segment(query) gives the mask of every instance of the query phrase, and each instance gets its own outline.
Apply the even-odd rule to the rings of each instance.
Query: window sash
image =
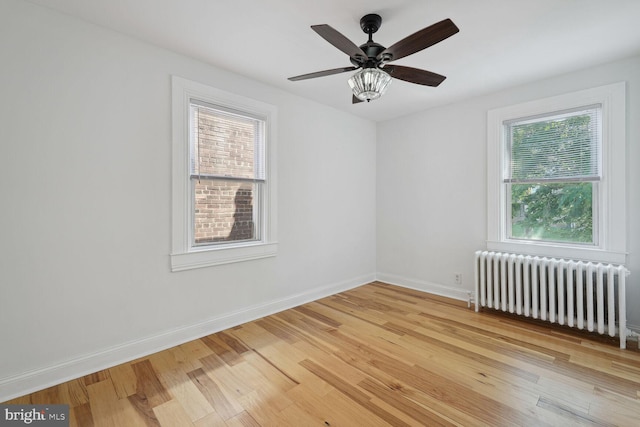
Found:
[[[233,219],[227,218],[229,221],[233,221],[231,227],[226,229],[229,233],[227,238],[220,238],[207,241],[197,242],[197,235],[198,233],[196,228],[198,223],[196,211],[198,207],[196,197],[196,187],[200,179],[204,180],[205,178],[195,176],[191,178],[192,213],[191,218],[191,246],[195,248],[200,248],[209,246],[214,247],[229,245],[235,245],[248,242],[262,241],[264,238],[263,223],[264,201],[264,182],[256,182],[255,180],[235,179],[231,179],[226,177],[220,178],[215,177],[206,179],[212,181],[224,182],[232,184],[238,184],[245,183],[251,185],[252,195],[251,205],[252,211],[253,233],[251,238],[234,238],[228,239],[231,235],[237,219],[236,215],[241,206],[235,205],[236,201],[234,193],[234,210]],[[217,203],[224,202],[225,201],[220,199]],[[216,220],[210,219],[214,225]]]
[[[506,213],[505,218],[506,222],[505,237],[508,241],[569,244],[573,246],[584,247],[593,247],[599,245],[599,216],[600,186],[600,182],[592,181],[591,190],[591,242],[580,242],[575,240],[546,238],[529,238],[521,236],[514,236],[513,231],[514,222],[513,221],[513,199],[512,184],[509,183],[504,185],[505,196],[505,207]],[[581,181],[567,181],[562,183],[578,183]],[[551,182],[538,182],[533,184],[548,184]]]
[[[242,112],[226,107],[219,106],[195,99],[189,99],[190,155],[189,176],[191,183],[191,248],[214,247],[241,244],[245,242],[263,241],[263,186],[266,182],[265,119],[260,116]],[[196,186],[201,180],[251,184],[252,192],[252,207],[253,235],[249,238],[232,239],[230,231],[228,239],[223,236],[207,241],[198,241],[196,227],[201,223],[197,221],[197,201]],[[216,158],[230,159],[230,152],[221,147],[219,154],[215,152],[217,146],[211,140],[219,140],[222,147],[234,143],[228,140],[234,132],[241,132],[243,127],[251,128],[253,157],[251,165],[252,173],[247,173],[241,169],[247,165],[234,166],[231,160],[228,164],[223,161],[220,166],[216,165]],[[200,121],[202,112],[208,115],[207,120],[212,121],[207,140],[209,147],[202,146],[200,127],[204,124]],[[235,223],[235,218],[218,223],[214,215],[210,219],[210,226],[222,227],[224,232],[228,231],[223,224]],[[209,155],[209,160],[213,160],[213,166],[204,164],[201,153],[208,148],[215,153]],[[223,204],[229,204],[229,200],[223,200]],[[208,169],[215,173],[203,172]],[[220,195],[223,199],[229,195]],[[238,125],[238,129],[234,129],[234,125]],[[217,170],[225,173],[218,174]]]
[[[503,167],[503,183],[511,183],[597,181],[601,180],[601,143],[602,133],[601,104],[597,104],[558,112],[503,121],[505,144],[505,163]]]
[[[596,182],[601,180],[600,176],[587,176],[576,176],[561,178],[551,178],[543,179],[545,178],[522,179],[516,179],[504,178],[502,183],[511,184],[522,184],[549,183],[559,183],[582,182]]]
[[[239,177],[225,175],[205,174],[192,174],[189,179],[200,179],[198,178],[207,179],[217,179],[235,181],[240,181],[254,183],[263,183],[267,181],[264,179],[254,179]]]
[[[265,138],[266,118],[260,116],[242,112],[226,107],[216,105],[195,99],[189,99],[190,155],[190,162],[189,164],[191,176],[218,176],[222,178],[230,178],[247,179],[247,174],[232,173],[226,173],[223,175],[203,173],[203,169],[201,152],[202,148],[200,129],[199,123],[201,111],[213,118],[222,122],[226,121],[231,122],[235,121],[239,123],[250,124],[253,129],[253,168],[252,179],[263,182],[266,180],[266,148]],[[226,136],[222,132],[217,138],[223,138]]]

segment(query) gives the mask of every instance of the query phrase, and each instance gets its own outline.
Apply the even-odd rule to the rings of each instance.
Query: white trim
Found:
[[[175,254],[171,254],[171,269],[173,272],[205,267],[232,263],[258,259],[276,256],[277,252],[277,242],[265,244],[260,243],[226,248],[208,248],[201,251],[195,251],[187,253]]]
[[[488,111],[487,139],[487,249],[498,251],[579,259],[625,264],[627,252],[626,243],[626,105],[626,82],[612,84],[496,109]],[[593,104],[602,104],[602,177],[598,207],[598,231],[599,241],[597,247],[588,247],[576,245],[524,242],[506,239],[506,197],[502,183],[503,154],[502,143],[504,137],[503,122],[507,120],[550,113]]]
[[[173,140],[172,161],[172,238],[171,271],[179,271],[275,256],[277,252],[277,193],[276,170],[277,152],[276,148],[277,130],[277,108],[272,105],[221,90],[176,76],[172,76],[172,136]],[[266,122],[265,136],[266,140],[266,184],[264,184],[262,201],[264,205],[262,222],[264,226],[262,241],[197,248],[191,248],[190,229],[191,207],[189,169],[189,101],[193,98],[226,108],[245,112],[258,117],[264,117]]]
[[[624,265],[626,260],[626,252],[621,252],[606,251],[595,248],[588,247],[582,248],[574,246],[555,245],[536,242],[519,242],[515,243],[499,241],[487,241],[486,246],[489,251],[512,253],[536,256],[542,256],[554,258],[561,258]],[[566,256],[569,251],[571,256]]]
[[[20,374],[0,379],[0,402],[8,400],[121,364],[142,357],[257,319],[369,283],[375,280],[375,274],[369,274],[329,285],[321,286],[309,291],[251,306],[245,309],[226,313],[201,322],[169,330],[133,341],[69,359],[65,361]]]
[[[378,281],[428,293],[451,298],[457,300],[468,301],[470,291],[465,289],[455,288],[449,286],[407,277],[391,274],[378,272],[375,277]]]

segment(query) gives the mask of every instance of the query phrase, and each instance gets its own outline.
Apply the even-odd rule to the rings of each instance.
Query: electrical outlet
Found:
[[[454,273],[454,276],[455,284],[460,285],[462,284],[462,273],[461,273],[457,272],[459,273]]]

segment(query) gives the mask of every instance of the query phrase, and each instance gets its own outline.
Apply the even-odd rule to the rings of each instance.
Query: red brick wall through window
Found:
[[[195,193],[194,220],[194,236],[196,245],[215,242],[248,240],[255,239],[254,210],[254,196],[257,184],[250,181],[211,178],[209,176],[243,178],[251,180],[255,177],[254,169],[255,165],[254,150],[256,131],[256,120],[233,116],[203,107],[197,107],[194,117],[198,127],[195,131],[192,179]]]

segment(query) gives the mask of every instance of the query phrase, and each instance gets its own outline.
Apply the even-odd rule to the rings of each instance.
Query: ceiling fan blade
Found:
[[[433,72],[404,66],[394,65],[388,65],[381,69],[389,74],[394,78],[417,84],[435,87],[441,84],[446,78],[446,77]]]
[[[350,66],[352,67],[348,67],[338,68],[327,70],[316,72],[306,74],[292,77],[289,77],[288,80],[293,81],[297,81],[326,76],[355,70],[360,67]]]
[[[377,57],[379,60],[390,56],[387,62],[402,58],[417,52],[438,43],[459,32],[459,28],[449,19],[446,19],[423,29],[403,39],[381,52]]]
[[[355,104],[363,102],[363,101],[358,98],[354,95],[352,93],[352,104]]]
[[[331,44],[359,63],[365,62],[368,58],[365,52],[342,34],[330,26],[325,24],[315,25],[311,26],[311,28],[322,37]]]

